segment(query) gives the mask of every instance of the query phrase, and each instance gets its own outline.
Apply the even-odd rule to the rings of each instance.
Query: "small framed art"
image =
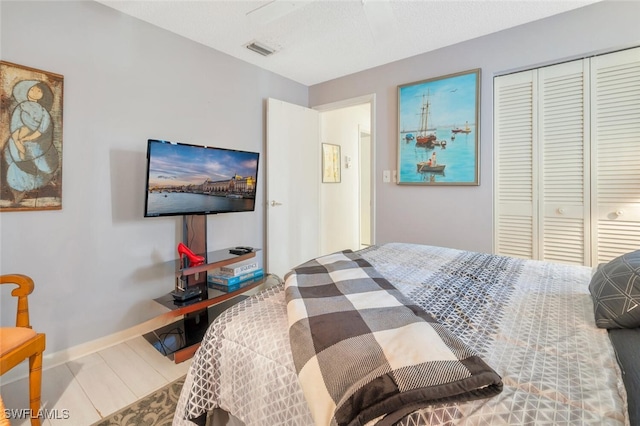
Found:
[[[340,146],[338,145],[323,143],[322,146],[322,183],[339,183],[341,180],[341,159]]]

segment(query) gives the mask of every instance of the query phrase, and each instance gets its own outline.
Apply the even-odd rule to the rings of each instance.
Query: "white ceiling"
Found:
[[[101,3],[127,14],[308,86],[488,34],[594,3],[601,0],[333,0],[311,0],[301,1],[279,0],[258,1],[228,0],[127,0],[123,1],[97,0]],[[270,56],[264,57],[247,49],[245,45],[255,41],[273,48],[277,51]]]

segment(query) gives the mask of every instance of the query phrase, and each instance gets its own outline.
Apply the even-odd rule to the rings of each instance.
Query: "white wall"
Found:
[[[492,218],[493,198],[492,95],[494,74],[562,61],[599,52],[640,45],[640,1],[604,1],[577,10],[427,53],[310,87],[310,105],[321,105],[370,93],[376,93],[375,141],[376,159],[376,244],[392,241],[413,242],[487,252],[492,252],[493,223]],[[404,84],[476,68],[481,68],[480,153],[480,186],[405,186],[382,182],[382,170],[397,170],[397,86]]]
[[[173,268],[164,264],[176,258],[176,245],[181,239],[182,218],[143,218],[146,140],[154,138],[264,152],[265,102],[267,96],[307,106],[309,88],[122,14],[99,3],[62,1],[26,2],[1,1],[1,51],[3,60],[64,75],[63,178],[63,207],[61,211],[0,212],[0,273],[23,273],[35,278],[36,291],[29,299],[33,327],[47,334],[47,353],[55,352],[120,331],[154,317],[162,310],[152,299],[173,290]],[[261,158],[256,212],[208,216],[208,245],[211,250],[238,245],[263,246],[265,159]],[[15,302],[3,288],[0,320],[3,325],[15,321]]]
[[[370,129],[370,109],[369,104],[353,106],[331,111],[321,112],[320,119],[321,143],[328,143],[341,146],[341,183],[321,183],[320,193],[321,201],[321,230],[320,239],[321,253],[329,253],[346,249],[356,250],[360,248],[359,236],[360,232],[359,182],[360,176],[359,159],[359,129]],[[350,168],[346,167],[345,157],[351,157]]]

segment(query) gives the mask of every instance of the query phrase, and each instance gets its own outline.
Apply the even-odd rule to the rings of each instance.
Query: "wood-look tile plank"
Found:
[[[77,360],[68,362],[67,364],[78,382],[91,401],[98,412],[102,417],[106,416],[132,403],[138,399],[135,395],[115,372],[98,353],[93,353]]]
[[[167,384],[169,382],[142,357],[129,346],[125,343],[121,343],[98,352],[106,362],[132,391],[139,399]]]
[[[140,335],[121,344],[43,371],[42,396],[42,408],[55,411],[58,417],[64,414],[64,410],[68,410],[69,419],[56,418],[42,420],[42,426],[73,425],[86,425],[91,424],[143,397],[157,389],[185,375],[190,367],[191,360],[178,364],[161,354]],[[0,386],[0,392],[6,407],[18,409],[28,408],[28,382],[26,378]],[[30,421],[26,419],[13,419],[12,426],[30,426]]]
[[[63,425],[88,425],[100,420],[100,416],[88,396],[75,378],[67,364],[43,370],[42,406],[50,410],[54,410],[55,416],[49,419],[52,426]],[[68,414],[68,418],[65,418],[65,414]]]
[[[6,409],[10,411],[9,417],[12,426],[26,426],[30,425],[30,420],[26,417],[20,417],[21,415],[16,412],[10,412],[14,410],[20,411],[29,408],[29,391],[28,380],[25,378],[7,384],[3,384],[0,388],[0,394]]]
[[[29,387],[28,378],[24,378],[19,380],[0,386],[0,394],[7,410],[19,410],[20,414],[14,411],[9,413],[11,426],[30,426],[30,420],[27,413],[21,411],[29,408]],[[52,426],[48,419],[41,419],[41,426]],[[42,394],[42,408],[47,407],[43,387]],[[43,371],[43,386],[46,377]]]
[[[31,426],[30,418],[26,417],[16,418],[11,416],[11,414],[9,414],[9,416],[10,426]],[[41,426],[51,426],[50,420],[46,419],[41,419]]]
[[[190,360],[177,364],[157,351],[144,337],[140,336],[129,340],[125,343],[143,358],[146,362],[167,379],[169,383],[185,375],[188,371],[191,361]]]
[[[0,386],[0,393],[4,404],[7,409],[18,409],[29,408],[29,390],[27,377],[19,380]]]

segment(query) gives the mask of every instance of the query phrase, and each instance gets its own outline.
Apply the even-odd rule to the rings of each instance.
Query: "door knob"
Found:
[[[274,200],[272,201],[271,202],[271,206],[273,207],[278,206],[283,204],[281,203],[277,202]]]

